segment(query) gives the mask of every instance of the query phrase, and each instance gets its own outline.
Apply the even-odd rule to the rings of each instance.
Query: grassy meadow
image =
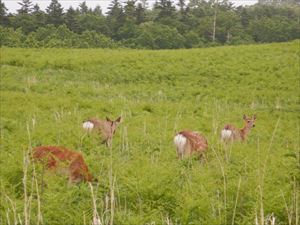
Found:
[[[264,225],[273,214],[278,225],[299,225],[299,219],[299,142],[300,127],[299,88],[299,48],[300,40],[284,43],[185,50],[172,50],[152,51],[148,50],[68,49],[19,49],[1,48],[1,135],[0,168],[0,224],[88,225],[98,216],[102,225],[156,225],[160,224],[173,225],[225,225],[229,224],[244,225],[249,224]],[[28,156],[32,148],[40,145],[58,145],[82,152],[91,172],[99,180],[92,187],[85,183],[70,185],[65,177],[45,171]],[[174,134],[183,129],[198,130],[207,137],[209,144],[205,162],[193,157],[178,161],[173,141]],[[116,133],[111,151],[101,144],[95,135],[86,136],[81,128],[82,120],[92,117],[116,119],[120,114],[124,118]],[[242,114],[257,115],[256,127],[252,129],[247,142],[224,145],[219,139],[220,130],[228,122],[242,128]]]

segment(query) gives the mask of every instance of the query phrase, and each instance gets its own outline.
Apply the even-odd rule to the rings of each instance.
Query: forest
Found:
[[[284,42],[300,38],[300,7],[299,0],[269,1],[261,0],[256,4],[249,6],[235,6],[230,2],[226,0],[221,1],[213,0],[206,1],[202,0],[180,0],[176,2],[168,0],[157,0],[152,7],[147,0],[138,1],[130,0],[124,3],[118,0],[112,0],[107,12],[103,13],[101,7],[89,8],[85,1],[81,3],[75,8],[64,9],[58,0],[52,0],[45,11],[41,10],[38,4],[34,4],[29,0],[23,0],[19,2],[20,7],[16,13],[10,13],[2,0],[0,0],[0,40],[1,46],[29,48],[127,48],[144,49],[169,49],[206,47],[224,45],[232,45],[277,42]]]

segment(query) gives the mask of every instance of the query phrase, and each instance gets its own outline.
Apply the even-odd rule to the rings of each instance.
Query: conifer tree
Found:
[[[49,6],[48,6],[46,10],[47,14],[47,23],[52,24],[56,25],[54,26],[58,26],[60,25],[64,22],[63,15],[63,9],[61,5],[58,1],[59,0],[51,0],[51,2]]]
[[[146,9],[144,8],[142,3],[138,3],[137,7],[136,8],[136,14],[135,12],[136,18],[136,23],[139,24],[140,24],[146,21]]]
[[[117,38],[117,34],[118,30],[124,23],[124,14],[123,9],[121,5],[118,0],[113,0],[109,6],[108,8],[109,10],[107,13],[107,24],[111,31],[111,37],[116,38]]]
[[[36,4],[33,6],[33,10],[32,15],[34,19],[35,23],[35,27],[37,28],[45,25],[46,20],[45,15],[45,14],[40,8],[38,4]]]
[[[65,22],[68,28],[72,31],[78,33],[80,30],[80,26],[78,22],[77,15],[78,17],[78,12],[71,7],[67,10],[67,12],[65,16]]]
[[[92,12],[93,14],[99,16],[103,16],[101,7],[98,5],[97,5]]]
[[[19,10],[16,11],[20,14],[30,14],[28,13],[32,12],[33,7],[32,6],[32,2],[29,0],[22,0],[22,2],[17,3],[22,6],[21,7]]]
[[[4,2],[1,1],[3,0],[0,0],[0,24],[2,25],[6,25],[8,22],[8,20],[6,16],[7,14],[7,9],[4,3]]]
[[[89,11],[87,4],[86,6],[86,1],[85,1],[79,4],[79,12],[82,14],[87,14]]]

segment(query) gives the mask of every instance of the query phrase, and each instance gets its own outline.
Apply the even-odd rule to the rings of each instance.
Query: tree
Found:
[[[137,5],[135,14],[136,16],[136,23],[139,24],[140,24],[146,21],[146,9],[143,5],[142,3],[138,3],[138,5]]]
[[[82,14],[87,14],[89,11],[87,4],[86,6],[86,1],[85,1],[79,4],[79,12]]]
[[[176,23],[175,18],[175,7],[170,0],[161,0],[155,4],[154,8],[159,11],[159,12],[155,20],[156,21],[162,24],[170,26],[175,26]]]
[[[108,9],[107,15],[110,16],[117,16],[122,13],[123,13],[123,10],[121,5],[118,0],[112,0],[112,1],[109,6]]]
[[[140,33],[138,37],[136,38],[136,42],[141,48],[160,49],[170,49],[183,48],[184,46],[184,37],[174,28],[164,25],[152,22],[147,22],[145,23],[140,25]]]
[[[110,34],[112,38],[117,39],[118,39],[117,32],[118,34],[118,30],[124,23],[124,14],[123,9],[121,5],[118,0],[113,0],[108,8],[109,10],[107,13],[107,24],[110,29]]]
[[[216,27],[216,38],[219,42],[223,43],[227,42],[228,44],[235,33],[236,29],[235,28],[240,26],[241,25],[238,17],[237,14],[232,11],[226,10],[228,11],[220,11],[218,15],[218,23]]]
[[[125,7],[124,8],[124,17],[126,22],[131,21],[131,22],[135,22],[136,18],[136,8],[135,6],[136,0],[128,0],[126,3]]]
[[[214,9],[213,24],[212,38],[212,42],[215,42],[216,30],[216,23],[218,11],[218,0],[214,0]]]
[[[55,36],[56,30],[55,26],[53,24],[49,24],[44,27],[41,27],[36,30],[35,35],[36,40],[40,41],[41,42],[47,43],[49,40]]]
[[[55,24],[53,25],[58,26],[60,25],[64,22],[63,15],[63,9],[61,5],[58,1],[59,0],[51,0],[51,2],[49,6],[47,7],[46,11],[48,15],[47,16],[47,23],[50,24]]]
[[[17,3],[21,5],[21,7],[18,11],[18,13],[15,17],[11,19],[11,24],[12,24],[14,28],[19,28],[24,32],[22,33],[28,34],[36,29],[36,25],[33,16],[30,14],[32,11],[33,10],[32,3],[30,0],[22,0],[24,1]]]
[[[0,46],[15,47],[21,47],[21,44],[23,39],[23,35],[20,29],[13,30],[15,29],[11,28],[8,28],[0,26]]]
[[[6,17],[7,11],[7,9],[4,3],[4,2],[1,1],[3,0],[0,0],[0,15],[2,19],[5,15]]]
[[[40,6],[39,8],[38,4],[35,4],[33,8],[32,16],[33,16],[34,21],[35,25],[35,29],[37,29],[37,28],[45,25],[46,21],[46,17],[45,13],[41,10],[40,11]]]
[[[184,14],[185,12],[186,7],[185,0],[179,0],[177,4],[177,5],[179,8],[179,10],[180,14]]]
[[[80,26],[78,20],[78,14],[71,6],[67,11],[67,13],[65,15],[65,23],[70,30],[77,33],[80,31]]]
[[[299,0],[258,0],[258,4],[271,5],[294,5],[299,4]]]
[[[244,28],[248,27],[250,19],[251,19],[250,15],[247,9],[248,8],[245,8],[241,6],[239,6],[236,10],[237,15],[240,17],[240,21],[242,25]]]
[[[90,47],[100,47],[105,48],[112,47],[113,45],[113,41],[109,38],[101,34],[99,34],[94,31],[85,31],[81,36],[82,39],[86,42],[87,42]]]
[[[171,17],[173,16],[175,11],[175,7],[172,3],[172,1],[168,0],[160,0],[160,1],[156,6],[159,10],[160,8],[160,12],[157,19],[159,20],[160,19],[166,17]]]
[[[190,7],[185,4],[185,0],[180,0],[178,4],[176,5],[179,7],[179,11],[177,14],[178,19],[178,23],[176,25],[177,30],[182,34],[185,34],[189,32],[198,25],[199,21],[197,17],[194,16],[191,12]]]
[[[185,46],[186,48],[201,47],[203,46],[203,40],[199,37],[197,33],[193,31],[188,32],[185,36]]]
[[[130,39],[136,36],[137,35],[137,31],[136,18],[136,9],[135,5],[136,1],[134,0],[129,0],[126,3],[125,7],[124,5],[124,21],[123,25],[119,28],[117,34],[118,40]]]
[[[35,4],[33,7],[33,13],[31,14],[38,14],[42,13],[42,9],[41,11],[40,8],[38,4]]]
[[[300,32],[299,24],[295,21],[291,23],[284,17],[276,15],[274,18],[270,18],[266,17],[262,18],[259,20],[255,20],[251,22],[250,27],[254,40],[258,42],[266,42],[285,41],[297,38],[300,38]]]
[[[16,11],[20,14],[29,14],[32,10],[32,2],[29,0],[22,0],[22,2],[17,3],[22,6],[21,7],[19,10]]]
[[[87,30],[94,31],[105,34],[109,34],[109,30],[105,22],[105,18],[102,16],[98,16],[91,14],[87,13],[89,14],[81,15],[78,17],[78,21],[80,29],[80,33],[81,33]]]
[[[0,0],[0,24],[3,25],[8,25],[8,18],[6,17],[7,13],[7,9],[3,1],[2,3],[2,0]]]
[[[93,9],[95,10],[92,10],[92,13],[95,15],[99,16],[103,16],[101,7],[98,5]]]

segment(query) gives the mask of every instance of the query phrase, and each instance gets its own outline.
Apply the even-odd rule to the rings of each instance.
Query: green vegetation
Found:
[[[0,46],[35,48],[33,47],[56,48],[114,48],[121,47],[141,49],[169,49],[205,47],[223,45],[233,45],[270,42],[283,42],[300,38],[300,6],[298,0],[260,0],[257,4],[250,6],[242,6],[236,7],[227,0],[218,1],[212,0],[194,0],[190,1],[179,0],[176,9],[174,1],[168,0],[157,0],[153,6],[149,7],[147,0],[128,0],[124,2],[119,0],[112,0],[105,16],[100,7],[88,8],[84,0],[78,7],[64,10],[58,0],[52,0],[44,13],[37,4],[33,5],[32,0],[23,0],[19,2],[20,8],[16,14],[9,13],[4,3],[0,1]]]
[[[0,219],[0,224],[12,224],[16,221],[29,222],[36,225],[42,219],[44,224],[59,225],[68,224],[90,224],[93,216],[93,203],[89,184],[68,185],[66,178],[43,170],[40,166],[27,159],[26,154],[32,147],[40,145],[59,145],[82,152],[91,172],[99,181],[93,187],[98,212],[103,224],[109,224],[112,217],[114,224],[190,224],[256,224],[263,225],[263,220],[273,213],[278,224],[299,224],[299,62],[299,40],[288,43],[208,48],[204,49],[152,51],[148,50],[72,49],[1,49],[1,96]],[[208,138],[209,144],[206,162],[191,158],[177,161],[173,138],[175,132],[184,129],[199,130]],[[81,128],[82,121],[90,117],[103,118],[107,116],[114,118],[120,115],[125,119],[117,131],[111,151],[99,143],[95,136],[86,136]],[[256,126],[251,132],[247,143],[237,143],[227,146],[219,142],[219,133],[226,122],[241,126],[243,114],[255,114],[257,118]]]

